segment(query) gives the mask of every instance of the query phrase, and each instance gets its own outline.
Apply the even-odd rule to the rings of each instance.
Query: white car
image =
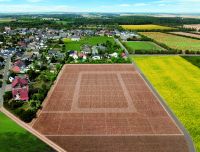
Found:
[[[95,60],[100,60],[102,58],[99,56],[93,56],[92,59]]]

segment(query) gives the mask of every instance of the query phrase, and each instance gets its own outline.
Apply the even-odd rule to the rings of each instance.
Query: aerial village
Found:
[[[0,85],[4,90],[5,93],[4,98],[4,106],[14,111],[15,114],[19,114],[21,119],[26,121],[31,121],[40,107],[50,88],[62,67],[66,63],[118,63],[116,62],[123,63],[130,62],[125,51],[115,42],[115,38],[119,38],[123,40],[140,37],[133,32],[124,31],[98,30],[66,30],[68,31],[51,29],[24,28],[12,29],[9,27],[5,27],[4,33],[0,33],[0,54],[1,58],[0,67],[1,65],[0,74]],[[32,116],[27,116],[27,120],[24,118],[28,112]],[[4,74],[8,75],[3,79]],[[77,48],[76,44],[80,45]],[[25,114],[23,116],[23,109]]]

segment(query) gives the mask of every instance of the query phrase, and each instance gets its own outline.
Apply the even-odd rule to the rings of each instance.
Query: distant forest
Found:
[[[17,27],[36,27],[34,28],[41,27],[46,27],[55,28],[59,29],[65,27],[66,29],[80,26],[81,24],[82,26],[89,25],[117,25],[115,26],[122,24],[156,24],[161,25],[176,26],[180,26],[186,24],[200,24],[200,19],[189,18],[173,17],[162,17],[142,16],[137,15],[133,16],[122,16],[114,14],[103,14],[94,16],[90,17],[84,17],[83,15],[75,14],[49,14],[43,15],[45,14],[35,15],[8,15],[0,16],[0,18],[14,18],[17,20],[7,23],[0,23],[0,29],[1,29],[6,26],[10,26],[14,28]],[[41,19],[44,18],[57,18],[61,20],[59,22],[55,21],[45,21]]]

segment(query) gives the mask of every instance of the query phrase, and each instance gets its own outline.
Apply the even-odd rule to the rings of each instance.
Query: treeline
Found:
[[[83,18],[85,17],[79,18],[75,18],[74,20],[74,24],[117,24],[125,24],[129,25],[134,24],[138,25],[141,24],[156,24],[163,25],[176,26],[180,26],[186,24],[200,24],[200,19],[187,18],[173,17],[175,18],[167,17],[161,17],[143,16],[111,16],[113,17],[91,18]]]
[[[174,27],[178,26],[181,28],[182,25],[187,24],[200,24],[200,19],[189,18],[173,17],[175,18],[169,17],[163,17],[143,16],[126,16],[112,15],[106,14],[100,17],[84,17],[80,15],[74,14],[49,14],[45,15],[23,15],[19,16],[15,15],[5,16],[15,18],[18,20],[7,23],[2,23],[0,24],[0,28],[7,26],[10,26],[14,28],[17,27],[28,27],[26,28],[36,27],[40,28],[43,27],[47,27],[51,28],[60,29],[64,27],[67,28],[77,27],[81,26],[90,25],[121,25],[125,24],[129,25],[133,24],[137,25],[144,24],[155,24],[169,26],[174,26]],[[59,23],[55,21],[46,21],[42,20],[43,17],[56,18],[60,19],[60,21],[66,21],[66,24]]]
[[[31,20],[31,19],[28,21],[14,21],[7,23],[1,23],[0,26],[0,30],[3,30],[5,26],[9,26],[15,29],[16,28],[47,28],[45,27],[57,29],[61,29],[64,27],[61,25],[56,23],[56,22],[51,21],[35,20]],[[65,27],[67,28],[67,24]]]

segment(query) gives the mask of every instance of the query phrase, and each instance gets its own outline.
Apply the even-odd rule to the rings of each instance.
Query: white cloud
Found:
[[[153,12],[170,13],[200,13],[200,0],[156,0],[147,2],[131,3],[126,3],[111,5],[104,5],[96,7],[92,7],[88,6],[89,7],[83,7],[79,5],[74,6],[62,5],[40,5],[36,3],[39,2],[46,2],[50,0],[25,0],[29,3],[20,4],[16,4],[6,3],[6,2],[11,1],[13,0],[0,0],[0,9],[0,13],[9,12],[145,12],[149,13]],[[4,4],[3,1],[5,2]]]
[[[0,9],[1,7],[0,12],[2,13],[11,12],[15,13],[16,11],[16,13],[21,12],[70,12],[76,10],[78,9],[73,9],[75,8],[70,6],[64,5],[49,6],[33,5],[29,4],[25,4],[21,5],[23,4],[14,5],[14,4],[12,5],[0,4]]]

